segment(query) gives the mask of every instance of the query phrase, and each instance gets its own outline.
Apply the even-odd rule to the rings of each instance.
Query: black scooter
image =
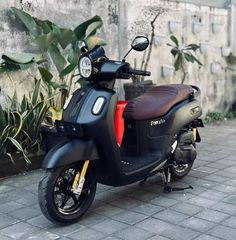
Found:
[[[171,188],[169,184],[171,176],[178,179],[187,175],[190,170],[197,155],[196,148],[196,142],[201,142],[197,127],[203,127],[203,122],[198,118],[202,115],[202,110],[196,98],[201,92],[196,86],[175,84],[171,85],[155,86],[139,97],[129,101],[123,112],[124,124],[124,133],[121,145],[117,144],[114,128],[114,118],[117,102],[117,95],[113,90],[115,79],[128,79],[133,75],[150,76],[150,72],[131,68],[129,63],[125,61],[113,61],[106,58],[104,50],[100,45],[89,51],[84,43],[81,47],[82,55],[79,62],[80,75],[88,81],[88,85],[75,91],[68,99],[64,107],[63,120],[56,123],[58,134],[64,135],[67,139],[53,147],[46,156],[43,165],[45,172],[39,184],[39,204],[44,215],[50,220],[54,222],[67,224],[79,219],[88,209],[92,203],[95,195],[97,182],[112,186],[120,186],[144,180],[160,172],[166,185],[165,191],[183,190],[185,188]],[[149,40],[143,36],[137,36],[133,41],[130,50],[143,51],[149,46]]]

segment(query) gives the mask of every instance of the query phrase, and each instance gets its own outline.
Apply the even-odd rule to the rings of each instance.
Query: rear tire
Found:
[[[173,179],[177,179],[176,180],[184,178],[190,171],[193,165],[193,161],[192,163],[182,164],[177,164],[173,166],[170,167],[171,177],[172,175]]]
[[[96,176],[93,170],[92,165],[89,166],[85,177],[85,183],[82,192],[80,196],[74,194],[71,189],[75,175],[77,171],[81,172],[82,168],[84,162],[76,165],[65,166],[54,169],[47,169],[44,174],[39,184],[38,189],[38,198],[40,207],[43,214],[51,221],[55,223],[62,224],[68,224],[73,222],[79,219],[88,209],[92,203],[94,199],[96,191]]]

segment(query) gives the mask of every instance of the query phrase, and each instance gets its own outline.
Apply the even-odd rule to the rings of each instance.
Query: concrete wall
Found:
[[[36,50],[34,46],[30,42],[30,38],[24,27],[17,18],[16,19],[9,9],[13,6],[20,8],[41,19],[48,19],[56,23],[60,26],[70,28],[72,29],[81,23],[96,15],[100,15],[103,19],[104,23],[104,27],[100,30],[100,35],[104,37],[112,43],[106,46],[107,55],[112,55],[117,58],[118,54],[118,47],[113,47],[118,45],[118,0],[105,0],[101,1],[91,0],[90,1],[84,0],[67,0],[69,1],[60,0],[0,0],[0,55],[9,52],[20,52],[24,51],[29,52],[35,52]],[[11,79],[5,75],[0,75],[0,86],[1,90],[0,95],[0,103],[4,105],[7,95],[12,95],[15,88],[16,88],[20,99],[24,93],[28,94],[28,92],[32,90],[34,70],[33,71],[29,71],[19,72],[10,75]]]
[[[186,83],[195,84],[199,86],[203,92],[201,100],[204,107],[205,112],[209,110],[223,110],[226,104],[232,101],[231,81],[230,74],[226,69],[226,63],[225,58],[221,54],[221,47],[230,46],[233,51],[236,52],[235,41],[235,9],[234,0],[230,2],[225,0],[209,1],[204,1],[200,0],[196,1],[188,0],[183,1],[151,0],[104,0],[100,1],[72,0],[67,1],[57,0],[0,0],[0,54],[7,52],[22,51],[35,51],[34,46],[30,45],[29,37],[22,24],[20,24],[10,12],[9,8],[13,6],[21,8],[37,17],[44,19],[48,19],[55,22],[61,26],[73,28],[83,21],[95,15],[100,15],[104,21],[104,26],[100,33],[110,44],[106,47],[107,55],[112,58],[121,58],[128,49],[131,41],[136,34],[144,34],[150,36],[151,27],[150,22],[153,18],[161,6],[165,12],[155,21],[155,41],[148,69],[152,71],[152,75],[151,79],[156,83],[160,84],[167,83],[179,83],[181,80],[181,73],[176,73],[172,76],[166,77],[162,77],[162,67],[166,65],[170,66],[173,65],[173,58],[170,53],[170,49],[166,44],[169,40],[170,33],[169,22],[175,22],[178,27],[177,31],[172,33],[182,40],[182,44],[197,43],[207,43],[210,49],[204,54],[198,51],[197,56],[202,62],[204,66],[199,69],[197,64],[188,67],[188,75]],[[0,102],[3,103],[6,95],[11,95],[15,85],[20,96],[32,88],[32,72],[28,71],[11,75],[12,81],[5,75],[0,75],[0,86],[2,90],[0,93]],[[139,66],[142,58],[142,53],[132,52],[127,59],[132,63],[136,59]],[[201,32],[194,34],[192,31],[194,23],[201,26]],[[211,73],[211,67],[213,63],[217,63],[219,68],[217,73]],[[121,82],[118,82],[116,87],[121,97],[123,97]],[[214,23],[219,25],[219,32],[213,34],[212,27]]]
[[[221,55],[221,48],[230,46],[231,26],[230,20],[231,16],[231,8],[228,9],[215,7],[195,5],[191,3],[185,3],[169,1],[155,0],[138,1],[132,0],[122,0],[123,15],[127,17],[126,21],[127,25],[120,30],[124,32],[122,35],[122,45],[128,46],[128,42],[137,34],[145,34],[150,36],[151,32],[151,27],[150,22],[160,8],[164,8],[164,13],[155,21],[155,40],[148,69],[153,73],[151,78],[156,84],[173,83],[181,83],[182,72],[178,72],[168,77],[163,77],[162,70],[164,65],[173,66],[174,60],[166,43],[171,43],[169,37],[172,34],[169,27],[170,23],[177,25],[177,30],[173,33],[183,44],[198,43],[207,44],[209,47],[206,53],[197,52],[196,57],[204,64],[201,68],[196,64],[186,66],[188,74],[186,83],[198,85],[202,91],[201,101],[204,107],[204,112],[216,110],[223,110],[228,103],[232,101],[231,80],[228,76],[226,59]],[[128,59],[132,62],[135,57],[139,65],[141,63],[142,53],[132,53]],[[199,33],[193,32],[193,26],[200,26]],[[210,72],[213,65],[219,69],[214,73]],[[219,28],[217,32],[213,32],[212,28],[213,24]],[[132,8],[127,7],[132,5]]]

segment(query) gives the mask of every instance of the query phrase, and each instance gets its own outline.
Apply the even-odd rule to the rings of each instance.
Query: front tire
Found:
[[[62,224],[68,224],[73,222],[79,219],[88,209],[92,203],[94,199],[96,191],[96,176],[92,165],[89,166],[85,177],[85,183],[81,195],[79,196],[73,193],[71,189],[75,176],[78,171],[81,172],[84,161],[76,165],[65,166],[54,169],[47,169],[44,174],[39,184],[38,189],[38,198],[40,207],[43,214],[51,221],[55,223]]]

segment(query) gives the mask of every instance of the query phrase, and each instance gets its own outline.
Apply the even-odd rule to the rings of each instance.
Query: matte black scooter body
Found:
[[[73,96],[77,101],[71,101],[63,113],[63,120],[73,122],[80,126],[82,130],[81,138],[72,138],[71,141],[78,142],[73,144],[68,142],[65,147],[66,151],[63,152],[61,144],[52,149],[47,156],[42,167],[51,168],[78,161],[89,159],[93,160],[97,157],[98,181],[105,184],[113,186],[120,186],[141,180],[152,171],[165,163],[172,149],[171,146],[177,138],[177,135],[181,128],[190,123],[201,115],[201,109],[198,102],[193,98],[180,103],[175,106],[163,117],[146,121],[125,120],[125,131],[124,140],[120,149],[116,141],[114,126],[114,117],[117,101],[117,97],[114,91],[96,84],[91,85],[74,93],[79,96]],[[144,159],[144,164],[135,169],[127,170],[122,163],[127,157],[137,161]],[[141,136],[129,136],[129,132],[127,128],[130,124],[136,126],[136,129],[141,129],[146,133],[142,133]],[[93,114],[93,108],[97,99],[101,97],[105,99],[104,103],[99,114]],[[130,148],[132,150],[132,144],[139,148],[143,149],[144,153],[139,153],[134,156],[128,152]],[[140,145],[135,142],[131,142],[136,138],[143,137],[144,134],[147,139],[142,139]],[[76,154],[83,149],[83,154]],[[92,145],[89,139],[93,141]],[[140,135],[138,131],[136,134]]]

